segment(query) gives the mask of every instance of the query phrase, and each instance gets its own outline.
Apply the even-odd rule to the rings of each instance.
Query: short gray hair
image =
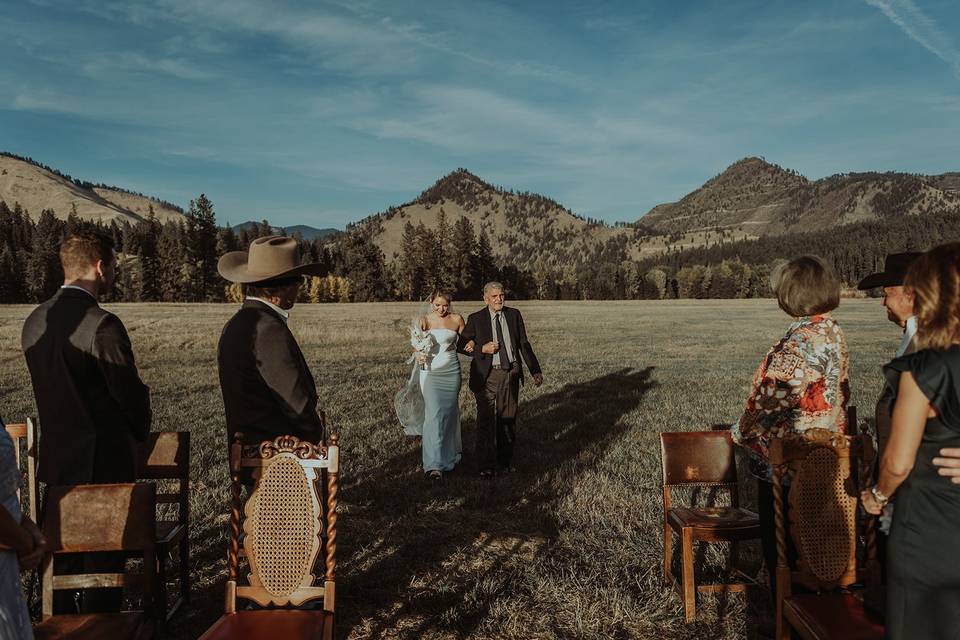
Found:
[[[486,295],[490,290],[494,289],[498,289],[501,291],[505,292],[505,288],[503,284],[497,281],[490,281],[485,284],[483,288],[483,294]]]

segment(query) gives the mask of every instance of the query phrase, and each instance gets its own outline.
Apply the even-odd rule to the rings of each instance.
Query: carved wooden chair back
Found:
[[[732,507],[738,507],[737,476],[734,446],[729,431],[700,431],[696,432],[664,432],[660,434],[664,514],[673,506],[672,489],[676,487],[715,487],[729,492]]]
[[[324,609],[333,613],[335,605],[336,535],[339,452],[336,435],[331,436],[329,445],[302,441],[292,436],[284,436],[255,445],[244,445],[240,433],[231,446],[230,460],[233,490],[226,602],[226,613],[235,613],[237,598],[244,598],[263,606],[297,607],[308,601],[322,599]],[[251,470],[256,484],[245,505],[241,503],[241,476]],[[241,531],[243,549],[249,568],[247,584],[238,584]],[[321,577],[314,574],[316,563],[323,553],[323,587],[313,586]]]
[[[860,470],[853,464],[867,465],[872,463],[873,455],[870,440],[861,436],[846,436],[819,429],[811,429],[798,439],[775,439],[771,442],[770,462],[773,467],[775,514],[778,560],[778,591],[782,586],[788,595],[791,581],[818,592],[846,588],[858,581],[857,547],[858,537],[857,514]],[[794,571],[787,564],[787,534],[792,538],[797,554],[797,566]],[[789,482],[787,518],[784,512],[784,482]],[[868,556],[873,557],[872,541],[868,541]]]
[[[36,421],[28,417],[24,423],[6,424],[6,430],[13,441],[15,450],[17,467],[21,470],[25,460],[27,480],[27,492],[28,504],[24,510],[34,522],[38,522],[39,496],[39,486],[36,473],[37,465],[36,444],[37,440]],[[23,505],[23,496],[19,487],[17,492],[21,505]]]
[[[43,531],[48,540],[50,552],[43,564],[42,599],[42,616],[45,621],[53,616],[53,591],[93,588],[139,586],[143,591],[143,613],[149,618],[154,617],[155,563],[156,490],[152,484],[130,483],[125,484],[59,486],[48,488]],[[53,575],[53,556],[66,553],[89,553],[119,551],[134,552],[143,556],[143,576],[127,574],[95,574]]]

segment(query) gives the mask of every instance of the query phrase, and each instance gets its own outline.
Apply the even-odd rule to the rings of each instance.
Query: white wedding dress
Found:
[[[434,339],[426,364],[419,372],[419,385],[423,397],[422,456],[424,473],[435,470],[451,471],[460,460],[462,448],[460,425],[459,394],[461,383],[461,368],[456,349],[458,332],[447,329],[429,329],[430,333]]]

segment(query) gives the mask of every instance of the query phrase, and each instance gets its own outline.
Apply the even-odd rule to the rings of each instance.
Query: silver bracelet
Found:
[[[878,489],[878,485],[874,485],[870,490],[871,494],[878,503],[883,507],[889,502],[889,497],[885,495]]]

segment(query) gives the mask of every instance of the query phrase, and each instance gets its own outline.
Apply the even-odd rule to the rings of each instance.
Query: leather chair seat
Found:
[[[810,629],[816,637],[824,640],[834,638],[846,640],[884,640],[885,628],[881,620],[875,615],[866,610],[860,599],[848,593],[836,593],[834,594],[798,594],[784,600],[784,612],[787,617]]]
[[[705,507],[703,508],[674,508],[669,511],[668,519],[672,527],[677,530],[688,527],[706,529],[746,529],[760,526],[757,514],[745,509],[729,507]]]
[[[152,625],[146,624],[142,612],[129,612],[70,615],[56,615],[33,627],[35,640],[68,640],[72,639],[83,640],[122,640],[151,637]]]
[[[255,640],[259,638],[274,640],[320,639],[331,637],[334,616],[332,612],[319,610],[263,609],[261,610],[239,611],[232,614],[225,614],[201,636],[200,640],[243,639]]]

